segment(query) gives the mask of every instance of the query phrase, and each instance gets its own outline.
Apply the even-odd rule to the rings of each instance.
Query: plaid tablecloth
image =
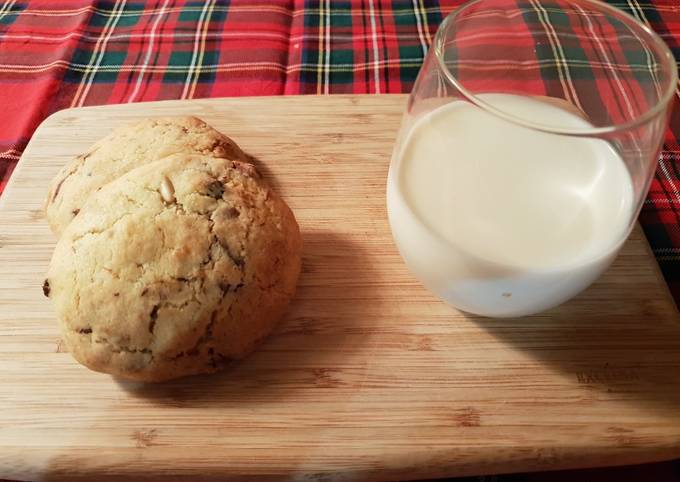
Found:
[[[206,0],[159,0],[139,1],[117,0],[0,0],[0,194],[32,134],[43,118],[60,109],[77,106],[205,97],[258,95],[409,92],[439,22],[462,1],[408,0]],[[663,155],[640,219],[676,301],[680,300],[680,146],[680,110],[676,111],[667,134]],[[676,0],[656,0],[652,3],[619,0],[610,2],[656,30],[680,59],[680,3]],[[546,476],[508,476],[493,480],[572,480],[576,477],[596,480],[680,480],[678,464],[669,463],[624,472],[628,475],[642,473],[641,478],[628,478],[620,471]]]

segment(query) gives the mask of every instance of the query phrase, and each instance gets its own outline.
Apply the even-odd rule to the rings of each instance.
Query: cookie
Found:
[[[83,204],[90,194],[101,187],[131,170],[144,164],[158,160],[169,155],[182,153],[211,155],[236,160],[247,161],[246,156],[233,141],[197,118],[193,117],[146,118],[140,122],[119,128],[98,142],[85,154],[79,156],[62,168],[50,185],[46,206],[46,217],[53,232],[59,236],[80,210]]]
[[[293,297],[301,265],[301,237],[294,215],[284,201],[269,188],[252,165],[209,156],[175,155],[138,168],[104,186],[87,200],[77,217],[68,225],[56,246],[43,289],[53,302],[65,344],[77,361],[94,370],[129,379],[154,382],[194,374],[214,372],[231,360],[243,358],[271,331]]]

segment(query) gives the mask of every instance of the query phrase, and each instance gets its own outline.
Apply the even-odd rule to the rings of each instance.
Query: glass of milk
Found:
[[[394,240],[409,269],[430,290],[460,310],[491,317],[523,316],[541,311],[565,302],[591,284],[612,262],[634,224],[656,168],[671,101],[677,84],[677,68],[669,49],[655,33],[628,14],[595,0],[474,0],[457,9],[440,26],[411,93],[390,166],[387,185],[387,209]]]

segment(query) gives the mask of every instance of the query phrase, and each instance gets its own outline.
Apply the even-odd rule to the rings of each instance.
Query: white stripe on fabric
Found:
[[[635,119],[635,114],[628,95],[614,66],[609,58],[605,47],[595,34],[595,30],[590,18],[586,15],[584,10],[578,4],[574,7],[582,13],[588,28],[592,34],[603,58],[605,66],[612,72],[612,76],[618,88],[620,94],[624,101],[631,119]]]
[[[191,85],[188,97],[193,98],[200,79],[200,75],[204,69],[203,68],[203,63],[205,54],[206,40],[206,35],[209,28],[212,14],[217,0],[213,0],[209,5],[207,12],[206,19],[201,34],[199,52],[198,60],[196,64],[194,79]]]
[[[570,98],[569,91],[566,85],[564,77],[561,69],[559,65],[561,59],[558,58],[558,55],[553,39],[543,18],[543,14],[539,11],[540,5],[538,6],[531,0],[530,2],[534,8],[537,16],[540,22],[547,34],[549,39],[552,52],[554,57],[557,62],[557,70],[558,76],[562,85],[565,97]]]
[[[194,46],[190,63],[189,69],[182,93],[180,98],[185,99],[187,98],[192,81],[195,64],[197,60],[200,43],[200,39],[202,31],[202,25],[206,16],[207,8],[210,2],[206,2],[201,9],[194,36]]]
[[[660,98],[662,94],[658,77],[656,74],[656,62],[652,62],[652,55],[646,44],[638,35],[635,31],[631,29],[631,32],[643,48],[645,52],[649,69],[653,79],[657,94],[657,97]],[[633,11],[637,12],[635,16],[640,21],[651,28],[651,26],[637,0],[628,0],[628,3]]]
[[[326,52],[325,66],[324,87],[324,93],[329,95],[330,91],[330,69],[331,47],[331,18],[330,14],[331,10],[331,0],[326,0],[326,30],[325,34],[326,38],[326,44],[325,48]]]
[[[6,150],[7,151],[0,152],[0,156],[5,157],[15,157],[14,153],[20,154],[21,152],[22,151],[13,148]],[[15,156],[18,157],[20,156]]]
[[[379,62],[381,58],[379,49],[378,45],[377,34],[377,30],[375,18],[375,12],[374,7],[373,0],[368,0],[369,2],[370,21],[372,30],[373,58],[374,66],[374,80],[375,86],[374,93],[379,94],[381,93],[380,78],[380,67]]]
[[[427,41],[428,46],[431,44],[432,40],[429,30],[428,13],[428,9],[426,9],[424,5],[423,0],[419,0],[420,4],[420,11],[422,12],[423,28]]]
[[[324,32],[324,25],[325,21],[324,10],[325,4],[320,2],[319,17],[319,29],[317,37],[318,42],[317,53],[318,51],[317,62],[317,71],[316,91],[317,95],[321,94],[323,90],[322,82],[323,78],[323,71],[325,51],[323,46]]]
[[[0,19],[7,15],[8,11],[9,13],[17,0],[8,0],[6,1],[5,1],[0,9]]]
[[[83,106],[92,84],[104,57],[108,41],[121,17],[119,13],[123,11],[127,0],[117,0],[113,8],[105,26],[102,32],[102,36],[101,41],[96,44],[82,80],[71,103],[71,107],[79,106]],[[91,64],[94,59],[94,65]]]
[[[420,40],[422,51],[424,56],[427,52],[428,45],[427,41],[424,36],[423,27],[421,22],[419,9],[418,0],[412,0],[413,8],[413,12],[416,20],[416,24],[418,33],[418,39]]]
[[[553,53],[559,60],[558,64],[562,66],[564,71],[558,66],[558,72],[567,98],[581,110],[584,111],[574,87],[570,74],[568,64],[558,36],[550,20],[547,12],[541,4],[536,0],[530,0],[531,4],[535,7],[537,14],[549,37]]]
[[[134,89],[129,98],[128,103],[134,102],[143,82],[146,69],[148,67],[154,48],[154,43],[155,33],[159,23],[165,14],[169,1],[170,0],[165,0],[163,5],[152,25],[149,39],[149,43],[144,61],[140,69]]]

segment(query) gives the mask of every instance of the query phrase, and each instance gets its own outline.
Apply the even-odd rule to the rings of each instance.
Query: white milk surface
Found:
[[[543,310],[565,301],[592,283],[610,264],[627,233],[634,208],[632,183],[625,165],[613,148],[605,141],[542,133],[505,121],[467,102],[453,101],[414,121],[391,166],[387,194],[389,219],[396,244],[410,269],[431,290],[461,310],[489,316],[519,316]],[[539,123],[567,128],[588,128],[587,121],[554,105],[525,97],[503,94],[486,94],[481,97],[498,108]]]

